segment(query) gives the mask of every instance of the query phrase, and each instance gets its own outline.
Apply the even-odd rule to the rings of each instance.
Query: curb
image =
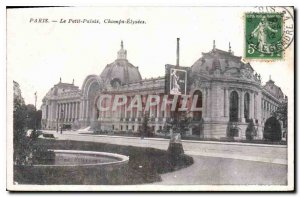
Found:
[[[287,148],[287,145],[282,145],[264,144],[249,143],[233,142],[226,142],[210,141],[206,141],[188,140],[180,140],[183,142],[192,143],[209,144],[216,144],[229,145],[244,146],[248,146],[265,147],[283,148]],[[103,135],[92,135],[90,136],[97,137],[105,137],[118,138],[135,139],[140,139],[140,137],[135,137],[121,136]],[[157,138],[144,138],[144,140],[164,141],[169,141],[169,139]],[[85,136],[89,134],[77,134],[73,133],[75,134],[64,134],[67,135],[78,135]]]

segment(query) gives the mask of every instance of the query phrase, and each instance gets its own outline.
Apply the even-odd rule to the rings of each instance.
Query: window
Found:
[[[250,98],[249,93],[245,93],[244,98],[244,117],[246,121],[249,119],[249,114],[250,108],[249,110]]]
[[[232,91],[230,95],[230,122],[238,122],[238,113],[239,109],[238,106],[239,103],[238,98],[239,100],[238,93],[236,91]]]

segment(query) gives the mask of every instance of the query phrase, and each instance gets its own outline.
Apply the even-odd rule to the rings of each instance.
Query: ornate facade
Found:
[[[257,131],[254,137],[257,139],[263,139],[263,128],[266,121],[277,109],[282,103],[287,102],[286,98],[279,87],[271,79],[264,85],[262,85],[260,75],[253,70],[252,66],[248,63],[243,62],[241,57],[235,56],[231,50],[227,51],[220,50],[214,47],[209,53],[202,53],[202,57],[197,60],[190,68],[189,83],[189,94],[192,96],[196,94],[198,95],[197,107],[201,107],[201,111],[194,112],[190,115],[193,121],[188,135],[198,136],[201,138],[215,138],[219,139],[232,135],[236,138],[242,139],[245,138],[245,132],[249,121],[252,120]],[[89,127],[90,129],[103,130],[126,131],[137,132],[142,124],[143,113],[137,111],[126,111],[125,108],[121,108],[116,111],[98,112],[95,103],[101,94],[122,94],[127,96],[129,100],[137,94],[142,95],[144,99],[149,95],[156,95],[163,96],[165,92],[165,77],[160,77],[148,79],[142,79],[138,67],[133,66],[127,59],[127,52],[123,47],[123,41],[121,47],[114,62],[106,66],[100,75],[90,75],[85,78],[80,90],[74,83],[70,84],[60,82],[50,89],[46,96],[43,98],[42,111],[42,124],[44,129],[57,129],[62,125],[66,128],[81,129]],[[159,105],[149,109],[150,119],[149,124],[153,131],[158,132],[162,129],[166,122],[170,117],[170,109],[162,112]],[[234,134],[230,133],[233,128]]]

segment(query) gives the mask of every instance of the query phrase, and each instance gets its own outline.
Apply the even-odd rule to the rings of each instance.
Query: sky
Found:
[[[99,75],[106,65],[114,61],[120,48],[120,41],[124,40],[124,47],[127,51],[127,58],[133,65],[138,66],[143,78],[164,76],[165,64],[176,64],[176,38],[180,37],[180,66],[190,66],[201,57],[201,52],[209,52],[212,48],[215,39],[217,49],[228,50],[229,41],[236,56],[244,56],[244,12],[255,11],[255,8],[249,7],[220,8],[214,7],[77,7],[64,8],[15,9],[7,10],[7,73],[8,85],[13,80],[17,81],[20,85],[26,104],[34,103],[34,93],[38,92],[37,107],[42,104],[42,99],[52,86],[58,83],[61,76],[62,82],[71,83],[75,79],[75,83],[80,89],[84,80],[90,74]],[[276,85],[280,86],[286,95],[291,96],[294,91],[293,46],[290,46],[286,52],[283,60],[270,62],[249,61],[255,71],[261,75],[264,84],[271,76]],[[125,20],[129,19],[145,21],[146,24],[103,24],[104,19],[119,20]],[[99,20],[100,24],[59,23],[62,19],[66,21],[80,19],[92,19]],[[56,23],[37,23],[29,22],[39,18],[59,21]]]

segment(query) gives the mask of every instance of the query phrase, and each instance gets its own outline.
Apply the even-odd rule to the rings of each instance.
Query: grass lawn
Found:
[[[184,168],[192,164],[193,164],[193,158],[183,154],[176,156],[171,154],[166,151],[152,148],[147,148],[128,146],[122,146],[110,144],[89,142],[70,141],[52,140],[38,139],[36,143],[50,149],[78,150],[95,151],[116,153],[129,156],[129,162],[127,167],[116,172],[109,174],[97,173],[96,169],[82,170],[74,168],[72,173],[72,177],[66,177],[64,174],[64,169],[46,172],[47,176],[38,173],[33,171],[32,168],[26,169],[18,167],[14,167],[14,180],[20,184],[100,184],[98,185],[107,184],[139,184],[156,182],[161,180],[160,174],[169,172]]]

